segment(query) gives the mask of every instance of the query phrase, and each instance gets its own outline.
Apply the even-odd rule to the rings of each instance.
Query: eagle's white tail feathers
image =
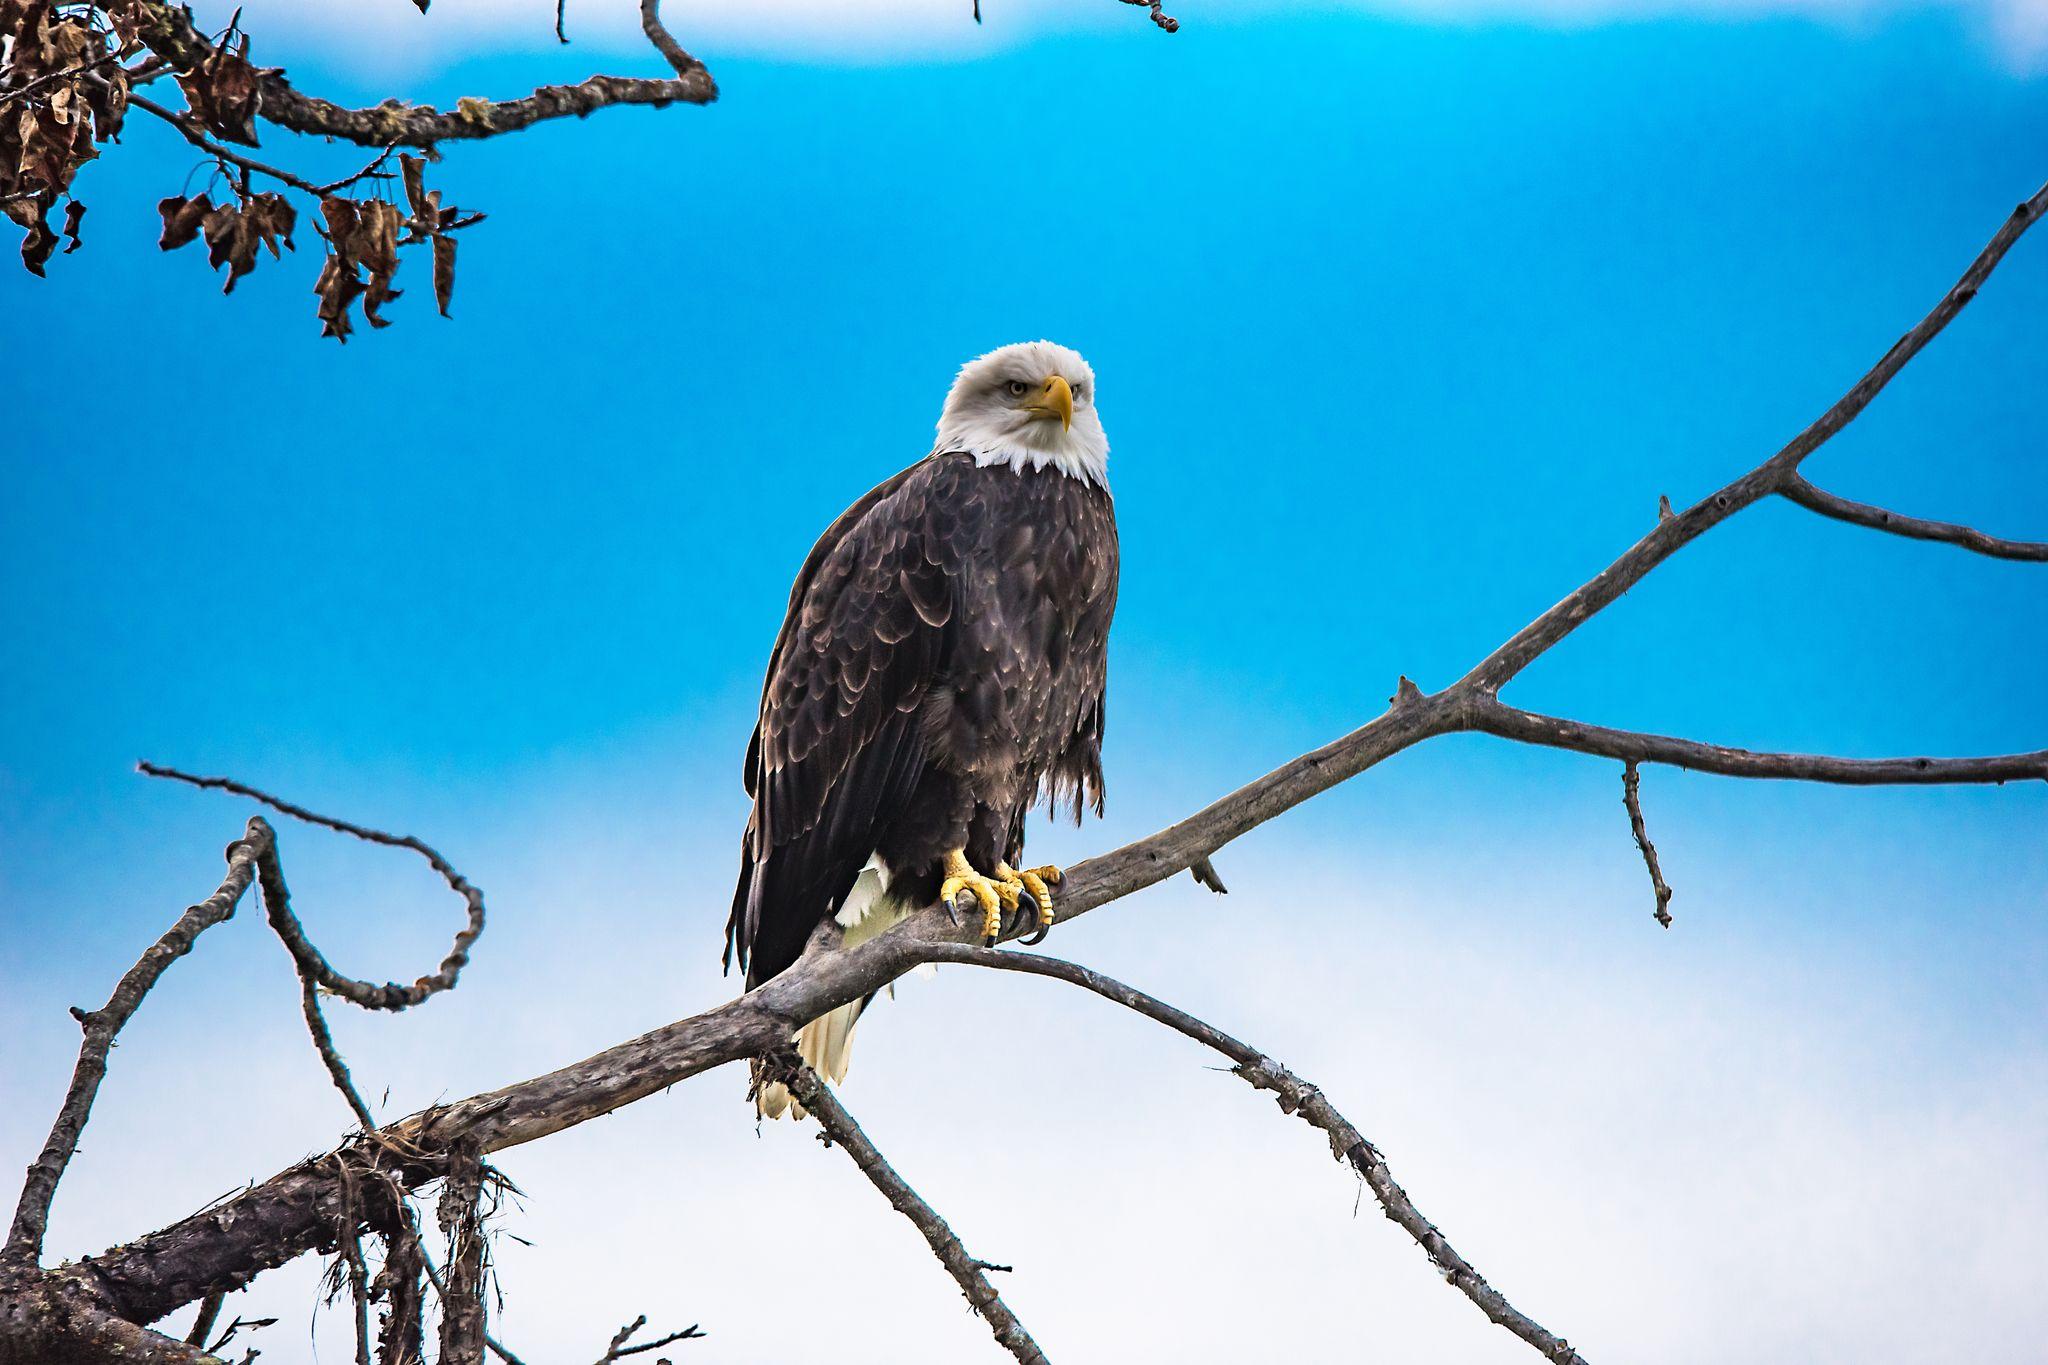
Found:
[[[842,948],[850,949],[881,934],[909,915],[913,908],[885,895],[890,873],[878,856],[870,858],[835,918],[843,928]],[[843,1081],[848,1071],[853,1035],[864,1001],[852,1001],[803,1026],[794,1039],[801,1059],[830,1084]],[[799,1120],[806,1115],[802,1106],[796,1103],[784,1085],[771,1082],[761,1087],[756,1106],[762,1118],[780,1118],[786,1113]]]

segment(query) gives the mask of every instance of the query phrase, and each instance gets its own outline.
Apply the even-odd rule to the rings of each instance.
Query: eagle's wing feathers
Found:
[[[923,460],[870,492],[840,517],[817,543],[798,577],[768,672],[757,727],[747,754],[745,780],[756,806],[743,844],[742,871],[728,926],[728,962],[736,951],[752,985],[793,963],[815,924],[838,908],[876,846],[880,821],[908,800],[926,766],[926,747],[919,714],[925,695],[947,667],[958,567],[970,543],[968,525],[980,518],[979,498],[957,480],[957,460]]]

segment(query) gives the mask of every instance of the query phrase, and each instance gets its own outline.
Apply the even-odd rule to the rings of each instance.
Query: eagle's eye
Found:
[[[1014,397],[1021,397],[1029,392],[1030,386],[1022,381],[1012,380],[1007,383],[1006,388],[1010,395]]]

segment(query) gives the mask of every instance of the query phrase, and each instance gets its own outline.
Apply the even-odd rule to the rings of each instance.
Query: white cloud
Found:
[[[847,62],[942,58],[969,59],[1041,34],[1144,24],[1143,13],[1111,0],[987,0],[981,27],[969,20],[971,0],[696,0],[686,5],[669,0],[669,21],[688,47],[707,57],[746,55]],[[487,52],[553,48],[554,5],[548,0],[437,0],[424,18],[401,0],[245,0],[246,27],[302,52],[315,44],[329,57],[372,71],[414,73]],[[2017,64],[2033,63],[2048,53],[2048,0],[1327,0],[1328,7],[1430,23],[1469,25],[1500,22],[1574,26],[1685,16],[1738,22],[1781,14],[1861,27],[1900,14],[1944,9],[1961,13],[1982,29]],[[567,28],[580,48],[609,51],[644,47],[631,0],[568,0]],[[1225,6],[1192,1],[1167,7],[1190,23],[1221,23],[1260,10],[1283,22],[1288,7],[1280,0],[1256,0]],[[195,7],[207,22],[225,22],[233,0],[207,0]]]

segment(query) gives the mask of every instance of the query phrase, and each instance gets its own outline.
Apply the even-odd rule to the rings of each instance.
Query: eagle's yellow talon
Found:
[[[1004,905],[1004,884],[982,874],[969,863],[963,850],[956,848],[945,855],[942,866],[945,876],[940,889],[940,901],[948,906],[963,889],[972,892],[984,915],[984,939],[991,943],[1000,937],[1002,912]],[[1011,890],[1008,898],[1011,905],[1015,904],[1016,891]]]

